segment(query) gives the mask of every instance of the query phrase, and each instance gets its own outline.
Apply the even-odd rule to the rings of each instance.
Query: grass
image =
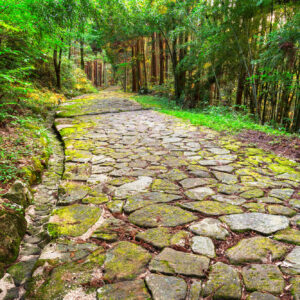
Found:
[[[263,132],[274,135],[292,135],[283,129],[277,129],[269,125],[261,125],[256,122],[251,115],[244,112],[237,112],[227,107],[219,107],[213,106],[202,110],[198,109],[189,110],[180,108],[175,102],[163,97],[151,96],[141,96],[133,96],[132,98],[146,108],[152,108],[166,114],[190,121],[192,125],[205,126],[218,131],[228,131],[233,133],[237,133],[243,130],[254,130]]]

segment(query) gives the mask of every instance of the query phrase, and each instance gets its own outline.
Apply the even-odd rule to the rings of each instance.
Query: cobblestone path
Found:
[[[256,148],[247,147],[231,138],[205,128],[196,127],[177,119],[149,110],[144,110],[136,103],[126,99],[126,94],[107,90],[98,94],[70,101],[59,108],[55,124],[65,146],[65,165],[63,177],[59,187],[57,204],[49,219],[48,230],[53,239],[42,251],[27,289],[27,299],[157,299],[161,300],[194,299],[300,299],[300,188],[300,164],[273,155]]]

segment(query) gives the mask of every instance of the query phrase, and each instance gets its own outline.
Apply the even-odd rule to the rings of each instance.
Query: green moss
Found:
[[[260,189],[253,189],[242,193],[241,195],[240,193],[240,197],[248,199],[259,198],[264,196],[264,191]]]
[[[286,229],[285,229],[276,233],[274,237],[275,240],[282,241],[288,243],[299,245],[300,245],[300,231],[297,229],[288,228]]]
[[[73,205],[54,210],[50,219],[48,226],[48,231],[51,236],[55,237],[63,235],[70,236],[79,236],[85,233],[92,225],[96,223],[99,218],[101,214],[101,209],[96,207],[92,207],[83,205],[78,205]]]
[[[290,173],[295,173],[296,171],[292,168],[288,166],[277,164],[272,164],[268,166],[268,168],[277,174]]]
[[[115,247],[108,251],[104,269],[105,269],[104,280],[108,281],[115,280],[131,280],[135,278],[146,270],[146,264],[150,261],[151,255],[143,248],[132,243],[126,242],[119,242]]]

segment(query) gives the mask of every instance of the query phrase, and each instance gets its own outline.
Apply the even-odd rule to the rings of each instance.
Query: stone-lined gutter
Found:
[[[25,291],[35,265],[43,248],[50,240],[46,227],[50,214],[57,202],[57,196],[58,186],[63,173],[64,157],[64,153],[62,145],[55,131],[52,127],[54,119],[55,110],[48,115],[47,121],[51,143],[52,153],[49,159],[47,168],[42,176],[41,183],[36,186],[30,187],[19,179],[12,186],[8,193],[2,197],[10,200],[11,207],[8,207],[8,211],[0,212],[0,221],[3,220],[0,224],[5,224],[0,230],[4,230],[4,235],[7,245],[6,249],[0,247],[0,262],[1,260],[1,255],[5,257],[0,264],[0,279],[0,300],[9,299],[24,299]]]

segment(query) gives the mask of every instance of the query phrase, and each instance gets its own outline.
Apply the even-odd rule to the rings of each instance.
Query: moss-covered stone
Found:
[[[300,276],[296,276],[292,278],[291,278],[290,282],[292,286],[291,288],[291,292],[295,300],[299,300],[300,298]]]
[[[241,284],[238,272],[232,267],[221,262],[218,262],[212,266],[209,275],[208,281],[204,284],[203,291],[203,296],[207,297],[213,295],[213,299],[219,299],[217,300],[226,299],[237,299],[235,300],[241,299],[242,291]]]
[[[162,252],[151,260],[149,267],[151,271],[161,272],[168,274],[178,274],[203,277],[209,266],[209,259],[203,256],[196,255],[173,250],[173,249],[169,248],[165,248]]]
[[[253,189],[242,193],[241,195],[240,193],[240,197],[247,199],[259,198],[264,196],[264,191],[260,189]]]
[[[289,247],[283,244],[277,242],[265,237],[257,236],[255,237],[241,240],[238,244],[231,248],[226,251],[226,255],[228,256],[231,263],[236,264],[260,262],[262,263],[267,262],[270,254],[272,260],[276,260],[282,258],[288,251]]]
[[[66,294],[70,291],[85,285],[89,286],[92,281],[96,279],[94,274],[97,274],[100,270],[99,266],[92,262],[87,263],[72,263],[64,264],[53,269],[52,272],[43,274],[42,276],[38,276],[36,284],[33,284],[32,288],[28,291],[27,296],[28,299],[63,299]]]
[[[190,202],[181,204],[180,206],[187,209],[203,213],[207,215],[212,215],[216,216],[228,214],[235,214],[242,213],[243,211],[239,206],[233,205],[227,203],[223,203],[216,201],[202,201],[198,202]]]
[[[139,279],[138,280],[130,281],[120,282],[113,284],[108,284],[98,289],[97,294],[97,299],[106,300],[118,299],[135,300],[137,299],[142,300],[147,300],[151,299],[151,297],[148,292],[145,285],[143,280]]]
[[[64,235],[69,236],[79,236],[85,233],[92,225],[96,223],[100,216],[102,211],[99,207],[93,207],[82,205],[74,204],[76,205],[69,206],[62,208],[54,210],[51,217],[49,221],[48,228],[49,234],[53,237]]]
[[[147,263],[151,260],[151,256],[146,250],[141,247],[129,242],[120,242],[107,252],[106,260],[104,267],[104,280],[111,282],[115,280],[132,280],[145,271]]]
[[[107,241],[116,241],[120,235],[122,236],[126,234],[130,235],[131,231],[132,233],[132,228],[128,226],[125,222],[119,219],[113,218],[115,217],[111,217],[107,219],[94,231],[92,237],[95,238]]]
[[[295,170],[292,168],[291,167],[278,164],[272,164],[268,165],[268,168],[273,171],[273,172],[277,174],[290,173],[295,173]]]
[[[274,237],[275,240],[281,241],[293,244],[300,245],[300,230],[296,229],[288,228],[287,229],[277,232]]]
[[[158,248],[163,248],[172,245],[176,245],[185,244],[185,241],[188,237],[188,233],[184,231],[180,231],[176,233],[175,234],[170,231],[170,229],[163,227],[157,227],[159,228],[155,228],[144,231],[146,232],[141,232],[137,234],[137,238],[146,242]]]
[[[180,208],[168,205],[162,204],[156,204],[148,206],[136,211],[129,216],[129,221],[139,226],[144,227],[155,227],[162,226],[173,227],[186,224],[193,221],[197,219],[193,214],[184,210]]]
[[[32,259],[31,260],[23,261],[19,262],[8,268],[7,272],[13,277],[14,281],[17,287],[18,286],[25,282],[30,276],[36,262],[36,260]]]
[[[27,223],[23,215],[17,212],[9,211],[5,208],[1,208],[0,204],[0,229],[1,227],[0,234],[0,262],[8,263],[13,261],[17,258],[19,251],[19,247],[22,239],[25,233]]]
[[[264,204],[260,203],[247,203],[242,206],[247,209],[250,212],[258,212],[263,213],[265,212],[265,208]]]
[[[58,191],[59,193],[59,204],[64,205],[71,204],[83,199],[83,198],[87,196],[91,189],[86,185],[80,183],[74,182],[63,182],[60,186]]]
[[[151,187],[152,191],[158,191],[172,192],[176,193],[179,189],[179,186],[171,182],[171,181],[159,179],[155,179]]]
[[[290,217],[295,216],[297,212],[295,210],[291,209],[288,207],[281,205],[269,205],[268,204],[267,209],[270,214],[278,215],[282,215]]]
[[[161,192],[150,192],[146,193],[141,193],[136,195],[130,196],[128,198],[124,207],[124,211],[128,213],[132,212],[140,208],[157,203],[164,203],[173,201],[182,198],[179,196]]]
[[[273,265],[269,265],[253,264],[242,269],[242,274],[245,285],[248,291],[254,291],[269,292],[273,294],[282,294],[285,284],[282,274],[277,266]]]

